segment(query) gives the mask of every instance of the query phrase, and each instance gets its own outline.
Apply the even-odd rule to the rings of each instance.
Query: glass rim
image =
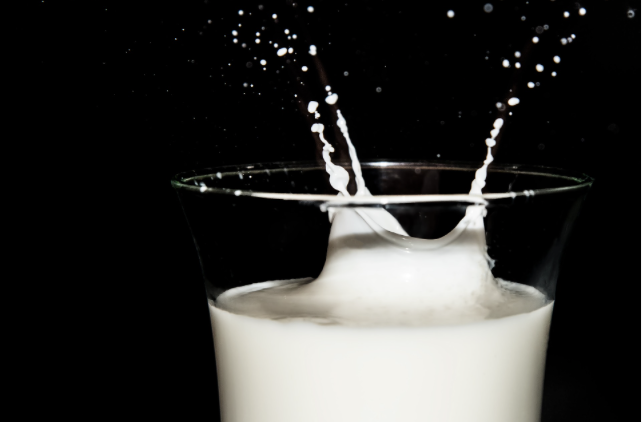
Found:
[[[378,205],[425,202],[459,202],[485,204],[492,200],[577,191],[589,188],[594,181],[592,177],[580,172],[545,166],[509,164],[492,164],[487,168],[488,173],[506,173],[523,174],[568,180],[568,186],[520,191],[510,191],[501,193],[463,194],[382,195],[372,196],[354,196],[346,197],[341,195],[297,193],[283,193],[198,185],[198,179],[211,178],[216,175],[220,179],[228,175],[237,175],[241,172],[248,175],[269,172],[281,172],[316,169],[325,171],[325,164],[314,161],[284,161],[249,164],[220,166],[178,173],[170,181],[175,190],[185,190],[201,194],[217,194],[282,200],[326,203],[334,205]],[[383,168],[417,168],[437,170],[475,171],[482,165],[477,162],[449,161],[395,160],[365,160],[360,163],[362,169]],[[349,169],[353,166],[348,162],[333,163]]]

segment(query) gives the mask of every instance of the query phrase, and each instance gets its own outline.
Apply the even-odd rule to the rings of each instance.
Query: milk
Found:
[[[470,206],[467,225],[446,244],[401,246],[373,230],[361,210],[345,209],[335,210],[325,266],[318,278],[264,282],[228,290],[209,305],[215,342],[222,420],[226,422],[373,421],[534,422],[539,420],[546,348],[553,303],[534,288],[493,278],[485,252],[479,206]]]
[[[370,422],[381,421],[416,422],[539,422],[545,354],[553,303],[531,312],[502,318],[459,325],[426,327],[359,327],[340,325],[326,325],[305,321],[282,321],[238,315],[210,305],[216,353],[221,412],[223,422]]]
[[[331,228],[325,265],[318,279],[272,281],[229,289],[209,304],[216,352],[222,420],[226,422],[379,421],[524,422],[539,421],[544,363],[553,303],[534,288],[494,278],[491,271],[493,262],[486,253],[482,191],[492,158],[491,149],[504,121],[498,118],[487,141],[487,156],[471,184],[469,195],[478,198],[478,203],[467,207],[464,217],[451,232],[439,239],[420,239],[409,236],[394,217],[381,208],[330,208]],[[311,130],[318,134],[330,183],[342,196],[348,196],[349,172],[331,161],[332,146],[324,137],[324,124],[315,123]],[[359,196],[369,196],[343,115],[338,111],[338,124],[348,144]],[[318,102],[309,103],[308,112],[318,114]]]
[[[486,211],[481,193],[486,183],[487,169],[494,159],[491,152],[504,121],[497,118],[486,142],[488,155],[471,182],[470,203],[462,220],[440,240],[411,238],[395,218],[382,208],[339,208],[329,203],[328,215],[332,224],[324,268],[317,278],[269,281],[230,289],[209,303],[216,353],[222,422],[370,422],[374,421],[499,422],[539,422],[545,356],[553,304],[537,289],[495,278],[491,271],[494,261],[487,255],[484,222]],[[351,196],[347,189],[350,174],[331,160],[334,148],[324,136],[325,125],[317,121],[311,128],[323,146],[322,155],[331,186],[343,197]],[[359,197],[371,196],[362,177],[359,161],[342,112],[336,108],[337,124],[347,144]],[[340,97],[327,85],[325,103],[335,105]],[[320,119],[319,102],[309,101],[307,111]],[[278,57],[294,53],[294,49],[274,45]],[[308,54],[317,56],[317,47],[310,44]],[[508,99],[508,106],[519,105],[519,98]]]

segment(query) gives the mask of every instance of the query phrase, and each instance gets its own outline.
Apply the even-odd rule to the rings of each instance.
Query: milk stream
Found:
[[[481,202],[467,207],[465,215],[451,232],[439,239],[411,238],[395,218],[383,208],[328,208],[331,227],[325,264],[318,278],[268,281],[228,290],[210,303],[217,362],[221,413],[223,422],[371,422],[375,421],[506,422],[539,422],[545,355],[553,303],[532,287],[494,278],[491,271],[493,262],[487,254],[484,224],[485,208]],[[347,170],[331,161],[334,148],[324,136],[325,125],[315,122],[311,128],[323,146],[322,155],[331,186],[342,196],[350,196],[347,187],[351,177]],[[337,109],[337,124],[347,144],[356,186],[355,196],[370,196],[344,115]],[[492,150],[504,121],[497,118],[487,140],[487,156],[471,183],[469,195],[479,197],[486,183],[487,171],[493,160]],[[325,102],[334,106],[340,97],[327,86]],[[311,101],[306,110],[320,119],[319,102]],[[509,107],[519,104],[519,97],[508,100]],[[317,47],[310,45],[308,54],[317,55]],[[292,53],[281,47],[276,55]]]

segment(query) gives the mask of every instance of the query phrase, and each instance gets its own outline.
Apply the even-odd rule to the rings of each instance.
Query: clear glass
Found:
[[[226,422],[375,421],[532,422],[539,421],[547,339],[562,251],[592,180],[583,174],[539,167],[490,165],[483,196],[467,195],[479,164],[381,161],[361,163],[365,184],[374,196],[339,197],[329,184],[325,166],[314,163],[274,163],[224,167],[180,174],[171,181],[179,196],[198,251],[212,318],[222,420]],[[381,214],[394,217],[405,233],[393,234],[375,223]],[[478,285],[469,283],[474,277],[484,278],[486,270],[490,277]],[[479,248],[468,249],[466,235],[474,242]],[[477,215],[468,226],[459,223]],[[356,191],[353,177],[348,191]],[[338,163],[351,172],[350,163]],[[348,229],[339,237],[339,227]]]

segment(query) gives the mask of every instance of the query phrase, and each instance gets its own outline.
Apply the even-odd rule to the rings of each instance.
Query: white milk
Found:
[[[325,267],[318,278],[258,283],[229,290],[210,305],[216,353],[222,420],[226,422],[359,422],[364,421],[539,422],[545,353],[553,304],[534,288],[492,278],[480,240],[484,239],[476,214],[455,240],[436,248],[402,247],[375,232],[355,210],[343,209],[335,212]],[[468,208],[478,212],[478,205]]]
[[[221,413],[223,422],[420,422],[539,422],[545,357],[552,303],[537,310],[504,318],[443,327],[358,327],[299,321],[282,321],[238,315],[210,306],[216,351]]]
[[[331,227],[326,262],[319,278],[263,282],[228,290],[209,304],[216,351],[222,422],[368,422],[379,421],[420,422],[539,422],[545,355],[553,303],[534,288],[493,278],[492,261],[487,255],[483,217],[486,211],[481,198],[478,204],[468,206],[465,216],[451,232],[438,240],[411,238],[392,215],[383,209],[365,208],[329,208]],[[322,156],[333,188],[346,197],[350,173],[330,160],[334,147],[324,138],[324,124],[316,123],[311,127],[323,145]],[[487,141],[487,156],[482,167],[477,170],[469,194],[478,198],[485,184],[488,166],[493,160],[491,152],[504,121],[497,119]],[[348,145],[358,196],[370,196],[362,177],[359,162],[341,111],[336,109],[340,129]],[[334,105],[339,97],[327,86],[326,104]],[[307,111],[319,119],[319,102],[309,102]],[[279,57],[293,52],[292,48],[276,50]],[[317,55],[316,46],[310,45],[309,55]],[[510,106],[520,103],[517,97],[507,101]]]

